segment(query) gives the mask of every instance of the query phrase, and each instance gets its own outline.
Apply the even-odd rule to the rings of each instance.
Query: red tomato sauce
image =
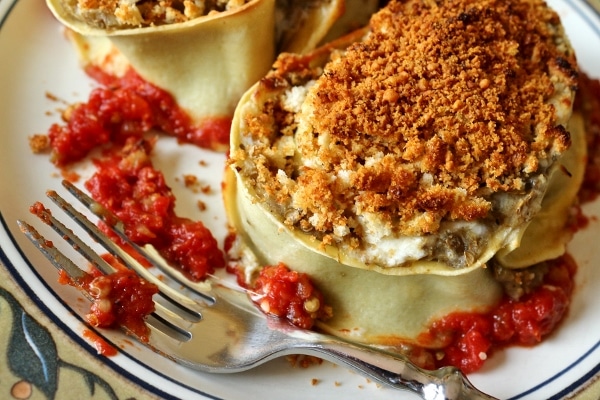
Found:
[[[90,341],[94,346],[99,354],[109,357],[117,354],[117,349],[109,344],[106,340],[92,331],[88,329],[83,331],[83,337]]]
[[[175,137],[182,142],[191,143],[205,148],[222,149],[228,146],[231,117],[227,116],[209,118],[195,125],[186,112],[179,107],[173,97],[167,92],[143,80],[134,70],[130,69],[121,79],[105,74],[97,68],[88,68],[86,72],[104,86],[94,89],[90,94],[87,102],[75,105],[65,112],[64,117],[66,124],[52,124],[48,133],[52,150],[52,161],[60,167],[82,159],[94,148],[111,142],[122,143],[130,136],[140,137],[151,130],[155,129]]]
[[[102,85],[91,92],[87,102],[72,106],[63,116],[66,123],[52,125],[48,132],[53,161],[57,166],[62,167],[85,158],[95,148],[103,146],[106,154],[95,160],[96,172],[85,184],[93,198],[119,217],[124,222],[126,235],[138,245],[152,244],[165,259],[180,269],[192,281],[200,281],[217,268],[224,266],[224,256],[211,232],[201,222],[179,217],[174,212],[175,198],[160,172],[154,169],[149,158],[154,142],[143,139],[152,129],[174,136],[180,141],[207,148],[222,149],[228,145],[231,117],[210,118],[195,126],[187,114],[179,108],[171,95],[147,82],[130,69],[121,79],[110,76],[95,68],[90,68],[86,72]],[[73,282],[64,274],[59,278],[61,282],[99,293],[86,317],[92,325],[104,328],[123,326],[144,341],[148,340],[149,330],[144,322],[147,315],[154,310],[152,295],[157,292],[157,287],[141,279],[131,271],[123,270],[107,276],[99,276],[88,282]],[[102,229],[117,241],[121,241],[106,225],[100,224]],[[125,249],[136,255],[130,247],[122,243]]]
[[[117,261],[110,256],[103,257],[117,268],[116,272],[105,275],[92,268],[91,273],[76,281],[71,278],[64,270],[60,270],[58,282],[62,284],[67,284],[89,293],[93,300],[85,320],[92,325],[99,328],[117,328],[121,327],[144,342],[148,342],[150,331],[145,322],[147,316],[155,310],[153,295],[159,292],[157,286],[144,280],[134,272],[119,265]],[[101,351],[96,340],[94,340],[98,351],[109,356],[106,346],[101,346],[105,351]]]
[[[175,204],[175,197],[165,181],[163,174],[154,168],[149,156],[154,143],[141,139],[129,138],[122,148],[95,161],[96,172],[85,184],[92,197],[113,213],[124,223],[125,232],[129,239],[139,245],[152,244],[162,256],[191,280],[196,281],[204,279],[206,275],[225,265],[224,256],[210,230],[200,221],[195,221],[177,216],[174,210]]]
[[[256,295],[253,299],[265,313],[284,318],[296,326],[306,329],[312,328],[316,319],[324,320],[331,315],[331,309],[325,304],[323,296],[315,287],[307,274],[290,270],[282,263],[275,266],[267,266],[261,269],[260,274],[252,288]]]
[[[574,261],[570,256],[566,255],[550,262],[549,272],[545,275],[543,284],[534,291],[518,300],[505,297],[497,307],[488,314],[462,313],[451,314],[433,323],[430,329],[419,338],[423,342],[445,342],[446,346],[436,351],[430,351],[431,355],[427,360],[426,368],[438,368],[444,366],[456,366],[466,373],[474,372],[479,369],[494,351],[510,345],[531,346],[540,342],[556,328],[567,312],[574,286],[574,277],[577,269]]]
[[[159,292],[155,285],[144,280],[131,270],[121,270],[114,273],[93,278],[87,286],[88,292],[93,296],[94,300],[86,317],[91,325],[102,328],[124,327],[143,342],[148,342],[150,331],[145,322],[145,318],[154,311],[153,295]]]

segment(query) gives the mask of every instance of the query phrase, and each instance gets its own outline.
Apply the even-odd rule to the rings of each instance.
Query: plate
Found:
[[[85,100],[95,84],[80,69],[74,51],[64,36],[62,29],[40,0],[0,0],[0,168],[0,262],[18,286],[53,322],[55,328],[65,333],[85,355],[96,355],[96,349],[82,336],[87,327],[84,322],[85,304],[76,290],[57,284],[56,271],[20,232],[16,224],[17,219],[33,220],[27,209],[33,202],[44,199],[46,189],[60,189],[60,176],[45,155],[32,155],[27,138],[35,133],[45,133],[51,124],[60,120],[60,113],[68,104]],[[600,227],[600,202],[585,204],[584,213],[592,218],[589,226],[577,234],[569,249],[578,262],[577,286],[570,312],[561,327],[541,344],[532,348],[511,348],[494,355],[480,372],[470,375],[471,381],[479,388],[501,399],[558,399],[574,393],[596,381],[600,373],[600,296],[596,288],[600,283],[600,246],[596,245]],[[118,356],[103,358],[103,365],[154,395],[164,398],[209,399],[240,399],[253,398],[272,399],[325,399],[329,398],[412,399],[413,395],[381,387],[343,368],[325,363],[307,368],[293,367],[287,360],[276,360],[252,371],[233,375],[213,375],[201,373],[178,365],[136,344],[118,332],[107,332],[108,340],[120,349]],[[203,221],[221,241],[227,230],[219,192],[224,155],[177,143],[171,138],[160,138],[153,161],[164,173],[177,198],[177,211],[180,215]],[[576,51],[582,69],[593,77],[600,78],[600,13],[582,0],[553,0],[549,2],[560,14]],[[184,175],[195,175],[203,185],[210,185],[209,193],[196,193],[184,185]],[[92,170],[86,163],[76,166],[83,179]],[[199,210],[198,200],[206,204],[206,211]],[[41,229],[42,233],[52,237],[49,231]]]

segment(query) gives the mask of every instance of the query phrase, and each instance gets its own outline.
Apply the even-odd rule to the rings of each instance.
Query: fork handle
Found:
[[[318,356],[338,364],[344,365],[380,383],[399,389],[408,390],[420,396],[425,400],[498,400],[493,397],[487,395],[476,389],[459,369],[452,367],[446,367],[432,371],[424,370],[414,365],[404,357],[347,343],[341,344],[327,341],[315,349]]]

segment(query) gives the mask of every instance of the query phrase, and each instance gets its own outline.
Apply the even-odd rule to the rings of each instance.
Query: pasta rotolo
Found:
[[[494,269],[522,270],[562,255],[573,233],[565,225],[583,177],[586,147],[580,114],[571,115],[578,76],[576,59],[556,13],[539,0],[482,1],[449,0],[440,2],[392,1],[372,17],[368,27],[324,46],[307,55],[281,55],[267,76],[245,93],[235,113],[232,129],[229,169],[224,189],[226,206],[236,239],[230,254],[242,269],[249,286],[263,265],[284,264],[311,277],[332,308],[334,316],[318,325],[327,331],[354,340],[381,345],[411,344],[434,348],[441,344],[427,335],[432,323],[452,313],[486,313],[495,308],[506,293]]]

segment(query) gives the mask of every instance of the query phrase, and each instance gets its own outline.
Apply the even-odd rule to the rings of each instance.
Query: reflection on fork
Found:
[[[159,287],[159,294],[154,296],[155,311],[145,320],[151,332],[147,345],[153,350],[185,366],[205,372],[218,373],[238,372],[250,369],[270,360],[284,355],[299,354],[316,356],[350,368],[370,379],[393,388],[411,391],[426,400],[493,399],[477,390],[457,368],[448,367],[433,371],[422,370],[402,356],[367,347],[315,332],[299,329],[277,318],[265,315],[253,303],[246,292],[219,278],[212,276],[205,282],[198,284],[189,281],[168,265],[157,253],[129,242],[124,233],[123,224],[109,211],[67,181],[62,184],[89,210],[109,226],[151,264],[177,282],[179,287],[169,285],[142,265],[99,230],[97,226],[54,191],[49,191],[46,195],[53,201],[109,252],[144,279]],[[81,280],[87,274],[42,236],[28,223],[18,220],[19,227],[57,269],[64,271],[74,281]],[[70,229],[47,212],[39,217],[56,231],[103,274],[112,274],[114,269]]]

